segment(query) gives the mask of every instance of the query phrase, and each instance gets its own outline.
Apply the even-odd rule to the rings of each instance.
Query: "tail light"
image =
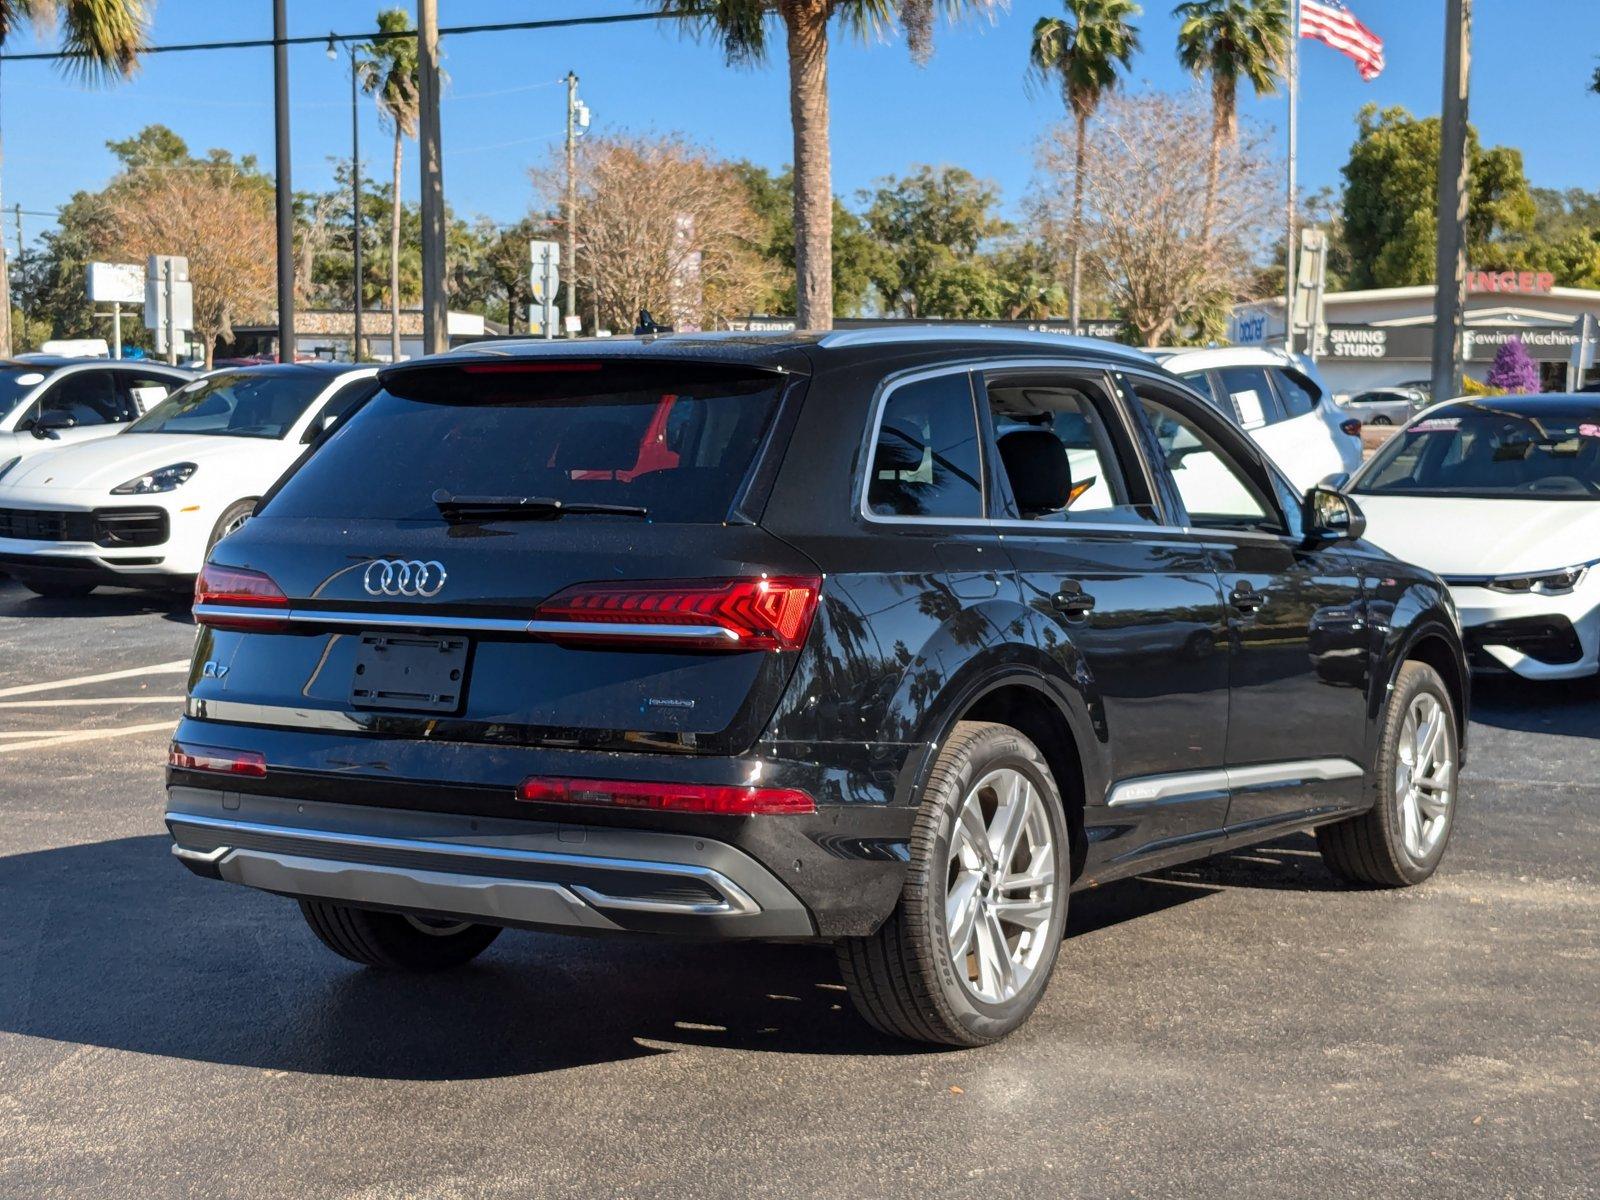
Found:
[[[811,796],[795,789],[597,780],[588,779],[531,777],[517,787],[517,800],[535,803],[594,806],[722,815],[786,815],[815,813],[815,802]]]
[[[168,766],[172,768],[258,778],[265,777],[267,773],[265,756],[260,753],[173,742],[169,750]]]
[[[224,566],[207,562],[196,579],[193,612],[198,623],[220,629],[262,631],[282,629],[287,623],[274,612],[287,612],[288,598],[271,578],[262,572]]]
[[[1341,422],[1340,427],[1341,431],[1350,436],[1359,437],[1362,432],[1363,424],[1359,419],[1352,418]]]
[[[820,593],[821,577],[768,577],[705,581],[678,581],[577,584],[556,594],[539,607],[529,630],[560,643],[651,644],[706,650],[798,650],[804,643],[813,620]]]

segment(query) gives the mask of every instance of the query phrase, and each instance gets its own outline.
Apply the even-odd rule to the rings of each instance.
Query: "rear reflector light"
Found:
[[[265,756],[256,752],[242,751],[173,742],[169,750],[168,766],[177,769],[210,772],[256,778],[266,777],[267,772]]]
[[[194,598],[194,614],[198,623],[222,629],[263,631],[283,628],[287,623],[273,615],[274,610],[287,610],[288,598],[271,578],[260,572],[208,563],[202,569],[196,580]],[[261,609],[260,615],[235,611],[219,612],[216,610]]]
[[[1348,435],[1353,436],[1360,436],[1362,432],[1363,424],[1360,420],[1352,418],[1342,422],[1340,426],[1341,430]]]
[[[547,600],[537,611],[532,630],[559,642],[651,643],[698,649],[735,650],[798,650],[804,643],[815,614],[821,587],[820,576],[749,578],[745,579],[575,584]]]
[[[517,787],[517,798],[525,802],[596,806],[724,815],[774,815],[815,813],[815,802],[809,794],[793,789],[575,779],[531,777]]]

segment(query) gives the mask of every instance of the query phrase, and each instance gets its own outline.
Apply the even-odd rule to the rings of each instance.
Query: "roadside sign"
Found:
[[[542,332],[546,338],[553,338],[558,320],[555,300],[559,285],[560,247],[559,242],[533,239],[530,243],[531,271],[530,275],[533,303],[540,311],[540,321]]]
[[[1577,391],[1585,385],[1589,371],[1595,366],[1600,353],[1600,322],[1593,313],[1584,312],[1574,326],[1576,337],[1569,360],[1568,391]]]
[[[144,302],[144,325],[153,332],[157,352],[165,355],[168,362],[175,362],[179,346],[187,348],[188,340],[184,335],[193,328],[193,297],[188,275],[188,259],[182,256],[151,255],[146,264]]]
[[[127,304],[143,304],[146,294],[144,267],[137,264],[92,262],[87,265],[87,298],[94,303]]]

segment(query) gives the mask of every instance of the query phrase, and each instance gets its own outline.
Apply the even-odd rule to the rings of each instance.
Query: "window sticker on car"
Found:
[[[26,387],[38,384],[46,378],[45,374],[36,372],[29,372],[17,376],[14,382],[17,387]]]
[[[1460,426],[1462,420],[1458,417],[1434,417],[1417,423],[1411,427],[1411,432],[1444,432],[1457,430]]]
[[[1588,423],[1580,423],[1577,428],[1578,435],[1583,438],[1593,438],[1600,439],[1600,424]]]
[[[1232,398],[1239,413],[1241,425],[1247,430],[1263,427],[1267,422],[1260,394],[1255,389],[1246,389],[1232,394]]]

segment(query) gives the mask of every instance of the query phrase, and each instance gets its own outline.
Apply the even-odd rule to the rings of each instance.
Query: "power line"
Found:
[[[365,33],[334,33],[288,37],[282,39],[266,38],[144,46],[138,51],[140,55],[148,54],[263,48],[289,46],[415,38],[416,30],[388,32],[379,30]],[[442,36],[594,26],[647,21],[680,20],[680,14],[640,12],[442,27],[438,32]],[[83,59],[85,54],[69,51],[33,52],[0,54],[0,61],[53,61]]]

